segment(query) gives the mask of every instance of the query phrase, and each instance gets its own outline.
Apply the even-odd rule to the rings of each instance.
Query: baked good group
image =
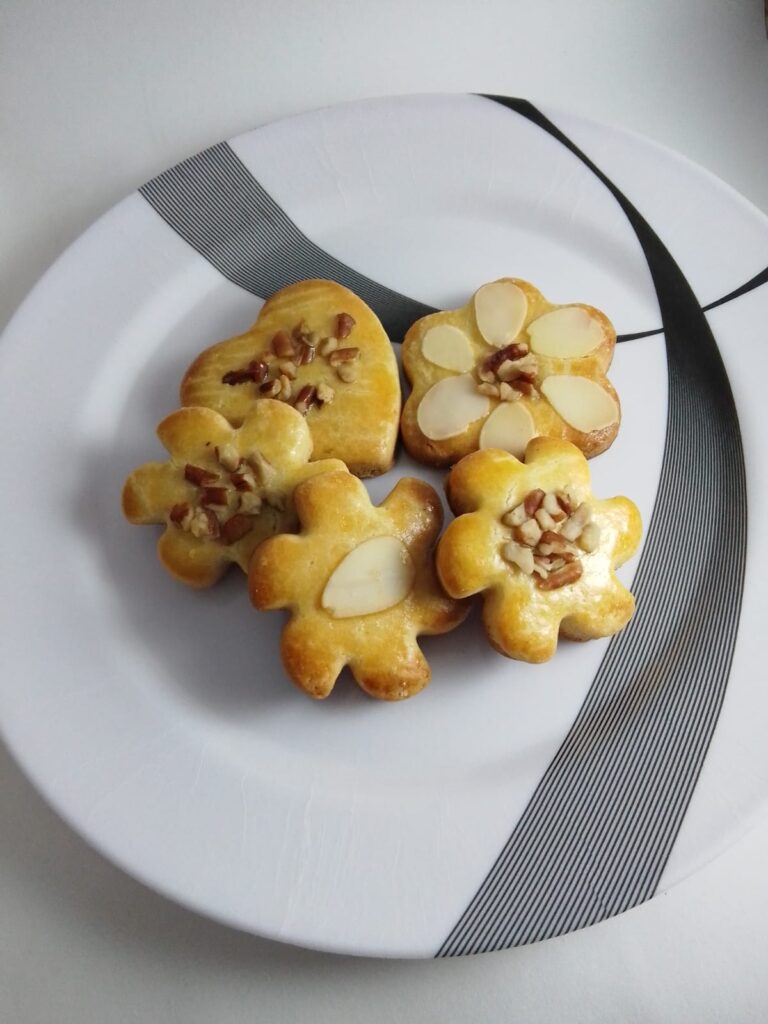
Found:
[[[410,326],[403,345],[403,367],[412,388],[401,414],[401,391],[395,349],[375,314],[360,298],[334,281],[295,282],[267,299],[250,331],[215,344],[195,357],[180,384],[181,407],[161,421],[156,432],[169,458],[140,466],[127,477],[121,504],[129,522],[162,526],[157,552],[163,567],[181,582],[196,588],[212,586],[234,564],[247,576],[251,603],[257,612],[286,608],[291,615],[282,633],[281,654],[286,673],[299,689],[316,699],[329,696],[344,666],[367,694],[390,702],[415,695],[432,675],[417,636],[449,632],[464,620],[474,597],[482,595],[484,624],[490,645],[508,658],[537,663],[553,657],[560,637],[582,640],[611,635],[627,624],[635,604],[616,576],[615,569],[635,552],[641,535],[640,514],[628,498],[601,499],[592,496],[588,462],[614,442],[621,421],[619,398],[606,376],[617,337],[606,314],[587,304],[554,305],[526,280],[505,277],[480,287],[465,306],[425,317]],[[442,535],[443,506],[435,489],[417,478],[402,478],[379,506],[372,504],[362,480],[392,468],[399,432],[409,453],[424,465],[452,467],[446,481],[447,500],[455,517]]]

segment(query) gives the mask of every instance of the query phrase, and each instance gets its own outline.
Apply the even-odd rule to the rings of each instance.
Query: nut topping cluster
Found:
[[[501,522],[512,530],[512,540],[505,543],[502,549],[502,557],[527,575],[535,576],[537,586],[542,590],[554,590],[580,579],[583,570],[580,554],[595,552],[600,540],[600,529],[592,519],[592,510],[587,502],[577,503],[571,494],[566,490],[549,491],[537,489],[528,493],[522,502],[504,514]]]
[[[358,347],[341,345],[351,334],[355,325],[355,319],[345,311],[336,315],[333,333],[326,337],[319,338],[316,332],[309,330],[304,319],[289,332],[285,330],[278,331],[271,340],[271,351],[251,360],[247,367],[230,370],[222,376],[222,383],[233,386],[249,383],[255,384],[260,396],[289,402],[305,416],[310,409],[331,403],[336,395],[334,389],[326,382],[300,385],[295,382],[301,367],[313,362],[318,355],[335,371],[337,379],[344,383],[353,383],[357,378],[357,367],[361,353]]]
[[[179,502],[170,509],[169,519],[172,524],[199,539],[217,540],[226,545],[238,542],[253,528],[253,517],[260,513],[264,504],[281,511],[285,508],[285,496],[275,487],[277,472],[270,462],[258,451],[252,452],[247,458],[243,458],[232,443],[214,449],[218,466],[216,471],[188,463],[184,469],[184,478],[198,488],[196,503]]]
[[[504,401],[515,401],[525,396],[529,397],[538,394],[535,384],[538,367],[536,357],[530,352],[526,342],[514,342],[494,352],[479,363],[476,369],[476,375],[478,379],[477,390],[484,395]]]

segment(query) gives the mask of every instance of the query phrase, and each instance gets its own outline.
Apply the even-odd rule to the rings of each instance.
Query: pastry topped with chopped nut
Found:
[[[362,300],[338,283],[322,280],[307,280],[283,288],[265,302],[253,327],[246,333],[214,345],[198,356],[186,373],[181,384],[181,404],[211,407],[237,427],[257,402],[265,398],[278,400],[304,414],[313,439],[315,459],[340,457],[357,476],[375,476],[391,468],[397,436],[401,401],[398,369],[392,346],[376,315]]]
[[[605,450],[615,439],[621,418],[617,394],[605,376],[614,352],[616,337],[612,324],[602,312],[587,304],[553,305],[529,282],[505,278],[483,285],[463,308],[428,315],[411,326],[403,344],[403,366],[413,389],[404,407],[401,424],[405,446],[415,459],[433,466],[451,465],[470,452],[487,448],[501,448],[521,458],[532,437],[549,436],[572,441],[588,458]]]
[[[246,572],[254,549],[265,538],[297,527],[292,495],[296,484],[324,471],[347,472],[340,460],[308,461],[312,453],[312,442],[305,418],[290,406],[271,400],[253,405],[239,428],[233,428],[224,417],[208,408],[190,407],[177,410],[161,422],[156,433],[170,455],[169,461],[144,464],[129,475],[123,490],[123,512],[135,524],[166,524],[157,546],[161,562],[173,576],[192,587],[206,587],[216,582],[232,562]]]
[[[529,662],[543,662],[554,655],[559,634],[579,641],[612,635],[628,622],[634,609],[634,597],[618,580],[613,570],[634,554],[641,536],[640,515],[635,505],[624,496],[600,501],[592,495],[587,460],[570,442],[540,437],[529,441],[523,463],[509,453],[494,448],[466,455],[450,472],[446,486],[449,504],[458,517],[449,525],[438,546],[437,569],[445,590],[457,599],[483,593],[483,620],[491,644],[505,656]]]
[[[292,615],[282,634],[281,651],[285,670],[297,685],[313,698],[327,697],[343,668],[348,665],[360,687],[374,698],[400,700],[419,692],[430,680],[430,668],[416,641],[419,634],[443,634],[458,625],[466,615],[467,607],[443,594],[434,568],[434,543],[443,521],[440,499],[432,487],[418,479],[402,478],[380,506],[373,506],[363,483],[347,473],[325,473],[298,486],[293,497],[302,528],[300,534],[278,536],[264,542],[254,553],[249,572],[250,597],[258,610],[288,608]]]

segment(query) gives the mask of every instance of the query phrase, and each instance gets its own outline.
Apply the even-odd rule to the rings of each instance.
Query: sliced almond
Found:
[[[519,334],[525,320],[528,306],[525,294],[517,285],[508,281],[496,281],[483,286],[475,293],[474,300],[475,315],[478,328],[485,341],[497,348],[507,345]]]
[[[590,353],[601,344],[605,336],[602,324],[581,307],[573,306],[553,310],[529,324],[527,329],[531,342],[531,347],[534,352],[546,356],[565,359],[582,357]]]
[[[410,593],[415,577],[415,567],[407,548],[400,539],[392,536],[383,536],[364,541],[347,554],[334,571],[327,582],[322,595],[321,604],[335,618],[357,617],[383,611],[400,603]]]
[[[427,330],[422,341],[421,350],[425,359],[437,366],[457,372],[466,372],[472,369],[475,362],[470,342],[466,334],[458,328],[449,324],[439,324]]]
[[[578,431],[588,433],[606,428],[619,420],[619,410],[615,399],[601,386],[589,378],[575,375],[551,375],[542,381],[541,390],[548,401],[565,422]]]
[[[479,448],[498,448],[509,452],[519,459],[524,457],[526,446],[536,432],[534,422],[527,408],[521,404],[504,403],[498,406],[485,421],[480,434]]]
[[[469,425],[488,414],[490,406],[488,398],[478,393],[474,378],[468,373],[445,378],[432,386],[422,399],[417,410],[417,423],[422,433],[431,440],[442,440],[463,433]]]

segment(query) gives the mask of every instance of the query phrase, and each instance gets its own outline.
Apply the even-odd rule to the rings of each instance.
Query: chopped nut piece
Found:
[[[315,386],[308,384],[301,388],[297,396],[294,406],[302,415],[306,415],[310,408],[317,403],[317,391]]]
[[[520,504],[507,512],[502,516],[502,524],[513,527],[522,525],[528,518],[530,518],[524,503]]]
[[[296,359],[298,365],[305,365],[313,361],[316,353],[316,347],[305,342],[300,345],[300,347]]]
[[[542,556],[555,555],[561,555],[573,553],[572,545],[559,534],[550,530],[545,530],[542,534],[537,547],[537,554]]]
[[[508,402],[518,400],[521,398],[520,392],[516,391],[507,383],[502,381],[499,385],[499,397],[501,401]]]
[[[280,395],[282,399],[286,400],[290,399],[292,392],[292,387],[291,382],[287,375],[281,374],[279,379],[280,385]]]
[[[357,378],[357,367],[352,363],[343,363],[335,368],[338,376],[344,383],[353,383]]]
[[[290,360],[285,360],[278,363],[278,369],[283,376],[285,376],[291,380],[295,379],[297,372],[297,364]]]
[[[541,505],[544,498],[545,492],[540,489],[536,489],[528,493],[524,500],[524,508],[527,516],[530,517],[534,515]]]
[[[249,364],[249,369],[252,375],[254,382],[258,384],[264,381],[268,375],[269,370],[267,364],[263,361],[259,359],[254,359]]]
[[[581,577],[583,570],[580,562],[576,560],[565,565],[556,571],[550,574],[544,579],[537,581],[538,588],[547,591],[554,590],[574,582]]]
[[[600,541],[600,528],[594,521],[590,521],[584,528],[579,538],[579,543],[585,552],[590,553],[594,552],[598,548]]]
[[[571,541],[576,541],[581,534],[584,528],[591,519],[592,514],[589,504],[585,502],[578,506],[576,510],[563,524],[560,531],[562,536]]]
[[[351,334],[356,322],[350,314],[342,312],[338,314],[336,318],[335,335],[339,340],[345,339]]]
[[[510,360],[505,360],[498,368],[495,375],[500,380],[506,382],[514,378],[517,374],[514,361]]]
[[[520,359],[528,353],[528,348],[527,344],[514,342],[489,355],[484,362],[484,368],[488,369],[494,372],[507,360],[513,360]]]
[[[228,503],[228,489],[225,487],[204,487],[201,492],[200,503],[204,506],[226,506]]]
[[[219,479],[219,475],[212,471],[207,470],[201,467],[190,464],[186,464],[184,472],[185,479],[196,486],[204,486],[212,483]]]
[[[555,526],[557,525],[547,511],[542,507],[536,511],[535,516],[536,520],[543,531],[553,531]]]
[[[199,539],[208,538],[218,538],[220,530],[219,522],[214,512],[209,509],[199,508],[195,510],[190,522],[189,529],[193,536]]]
[[[280,380],[274,379],[272,380],[266,381],[260,385],[259,390],[263,397],[273,398],[278,396],[281,389]]]
[[[294,340],[301,341],[305,338],[308,333],[308,326],[305,319],[303,317],[294,327],[291,332]]]
[[[232,370],[225,373],[221,379],[221,383],[228,385],[237,385],[254,381],[253,374],[249,368],[244,369]]]
[[[529,381],[520,376],[511,382],[511,386],[525,396],[532,396],[535,392],[535,386]]]
[[[543,559],[539,558],[534,558],[534,573],[542,579],[546,579],[549,575],[549,571]]]
[[[542,536],[542,531],[535,519],[531,518],[513,529],[513,536],[518,542],[532,547],[536,546]]]
[[[338,348],[338,342],[336,338],[330,337],[322,339],[319,348],[320,356],[327,357]]]
[[[561,508],[566,515],[570,516],[576,507],[569,493],[564,491],[557,491],[556,496],[557,500]]]
[[[252,517],[241,513],[236,513],[221,525],[220,532],[220,537],[223,543],[228,545],[237,542],[253,529],[253,521]]]
[[[256,481],[252,472],[246,468],[232,473],[230,477],[232,483],[238,491],[251,492],[256,490]]]
[[[534,559],[532,550],[512,541],[505,544],[502,550],[502,555],[505,560],[515,565],[528,575],[532,574],[534,570]]]
[[[223,468],[231,472],[237,469],[241,461],[241,457],[235,446],[231,444],[224,445],[215,447],[215,454],[217,459]]]
[[[477,385],[477,391],[489,397],[499,398],[500,394],[498,385],[482,382]]]
[[[188,503],[177,503],[170,509],[169,516],[170,521],[179,527],[184,528],[185,519],[188,525],[192,512]]]
[[[329,364],[334,367],[344,363],[354,362],[360,358],[360,349],[357,347],[348,347],[346,348],[338,348],[331,353],[328,358]]]
[[[490,383],[494,383],[495,379],[495,375],[492,370],[486,369],[481,367],[478,371],[478,377],[481,382]]]
[[[316,398],[320,404],[330,404],[333,400],[335,396],[335,392],[329,385],[324,382],[320,382],[317,386],[316,391]]]
[[[256,450],[249,455],[247,460],[252,467],[256,472],[262,484],[267,487],[273,483],[277,476],[277,471],[274,467],[263,455],[260,451]]]
[[[239,503],[238,507],[241,512],[255,515],[260,512],[262,505],[262,499],[260,495],[251,490],[244,490],[239,495]]]
[[[543,501],[543,508],[548,512],[555,522],[560,522],[566,518],[566,514],[564,513],[554,492],[547,492]]]
[[[291,358],[294,354],[294,343],[289,334],[285,331],[279,331],[274,336],[272,340],[272,348],[274,353],[278,358],[283,359]]]

